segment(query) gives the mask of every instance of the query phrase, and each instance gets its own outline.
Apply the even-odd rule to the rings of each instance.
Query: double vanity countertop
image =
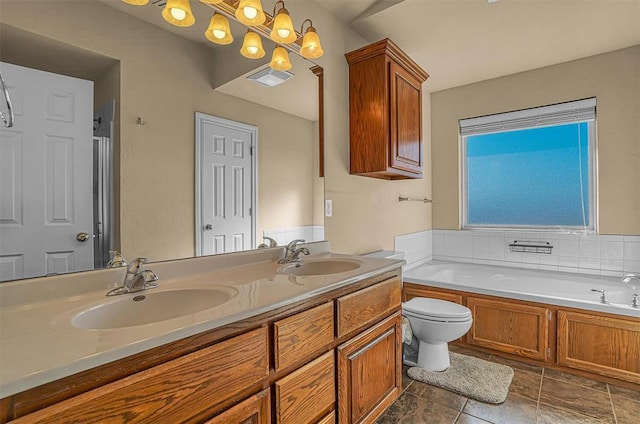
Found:
[[[323,260],[357,262],[356,269],[331,274],[302,276],[286,273],[285,266],[276,261],[283,256],[283,248],[266,249],[239,253],[148,264],[146,268],[154,271],[159,277],[157,288],[129,294],[107,297],[106,292],[122,284],[126,269],[111,269],[0,283],[0,398],[1,398],[162,345],[248,318],[318,295],[402,266],[404,261],[328,253],[328,245],[320,244],[312,249],[312,255],[303,258],[302,263]],[[212,290],[229,295],[229,299],[214,307],[169,319],[136,325],[102,329],[79,329],[75,321],[81,312],[137,296],[177,290]],[[171,294],[166,294],[169,301],[162,304],[164,308],[171,308]]]

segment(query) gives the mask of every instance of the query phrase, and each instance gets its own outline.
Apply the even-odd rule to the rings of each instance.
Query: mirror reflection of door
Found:
[[[0,281],[50,274],[93,269],[94,263],[93,249],[92,164],[93,140],[93,82],[0,62],[15,109],[15,125],[9,129],[2,129],[0,135]]]
[[[255,180],[255,173],[256,162],[254,152],[257,141],[257,127],[196,112],[196,251],[197,255],[207,255],[233,252],[252,249],[255,244],[255,217],[257,213],[255,206],[256,187]]]

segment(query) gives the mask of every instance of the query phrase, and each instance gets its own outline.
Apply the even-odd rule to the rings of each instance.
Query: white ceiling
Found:
[[[640,0],[501,0],[492,4],[485,0],[315,0],[371,42],[388,37],[396,43],[431,75],[424,88],[429,91],[436,91],[581,58],[640,44]]]

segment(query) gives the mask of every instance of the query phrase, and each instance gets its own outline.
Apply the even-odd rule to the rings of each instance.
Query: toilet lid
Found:
[[[467,308],[456,303],[437,299],[427,298],[422,298],[418,297],[403,303],[402,307],[403,311],[415,316],[423,316],[427,318],[433,318],[438,320],[445,319],[466,320],[471,318],[471,311]]]

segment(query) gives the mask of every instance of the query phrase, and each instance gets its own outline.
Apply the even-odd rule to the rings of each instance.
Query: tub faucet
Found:
[[[623,277],[622,282],[627,284],[634,280],[634,279],[639,281],[640,283],[640,275],[636,274],[627,274]]]
[[[601,293],[600,299],[600,303],[605,304],[607,303],[606,298],[606,292],[605,290],[591,289],[592,292],[597,292]]]
[[[157,274],[150,270],[143,270],[142,266],[148,262],[148,258],[136,258],[130,262],[124,280],[123,285],[107,292],[107,296],[111,296],[116,295],[141,291],[157,287],[157,283],[154,282],[158,280]]]
[[[287,246],[285,253],[285,257],[279,260],[278,263],[281,264],[293,262],[297,262],[301,260],[300,255],[301,253],[305,255],[309,255],[310,253],[308,249],[304,247],[297,248],[297,245],[301,243],[305,243],[305,240],[299,239],[291,241]]]
[[[276,240],[270,237],[265,236],[263,237],[264,241],[264,242],[258,245],[258,248],[270,248],[277,247],[277,243]]]

